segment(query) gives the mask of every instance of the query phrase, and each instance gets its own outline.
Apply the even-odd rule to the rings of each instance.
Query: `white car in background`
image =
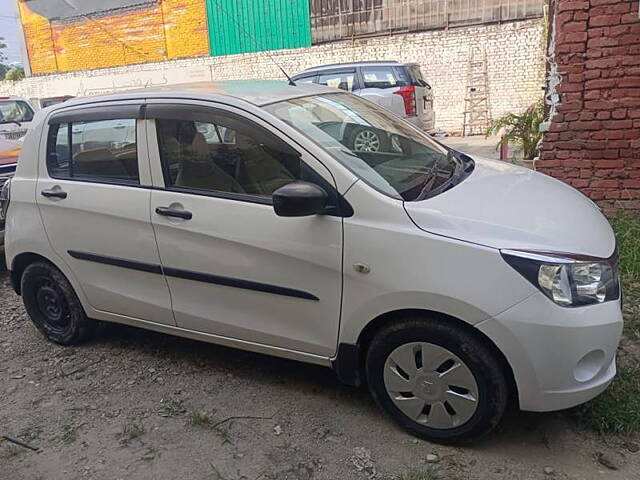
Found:
[[[0,96],[0,137],[9,140],[16,140],[25,136],[34,116],[34,110],[31,104],[25,99],[20,97],[8,96],[4,97]]]
[[[71,100],[39,112],[26,138],[15,177],[6,183],[0,194],[0,216],[6,219],[6,260],[12,284],[37,328],[50,340],[69,346],[90,337],[99,319],[332,367],[340,379],[352,385],[367,385],[376,401],[406,430],[425,439],[443,442],[471,441],[496,427],[510,401],[529,411],[559,410],[583,403],[601,393],[616,375],[615,356],[623,325],[615,238],[607,220],[589,199],[569,186],[550,177],[502,162],[474,159],[435,143],[427,134],[379,106],[352,94],[313,84],[289,86],[281,82],[248,81],[191,84]],[[352,130],[365,124],[385,141],[377,151],[354,149],[349,140]]]

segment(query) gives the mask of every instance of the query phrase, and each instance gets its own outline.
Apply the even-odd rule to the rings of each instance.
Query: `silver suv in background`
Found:
[[[356,94],[390,110],[415,125],[427,131],[432,130],[434,125],[433,97],[431,87],[424,79],[418,64],[412,63],[405,64],[394,61],[379,61],[375,62],[357,62],[319,66],[308,69],[294,76],[293,80],[298,83],[314,83],[342,89]]]

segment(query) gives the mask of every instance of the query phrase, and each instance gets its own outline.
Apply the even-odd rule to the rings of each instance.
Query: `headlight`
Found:
[[[607,259],[602,259],[553,253],[544,253],[506,250],[500,251],[504,259],[517,271],[558,305],[568,307],[572,307],[598,303],[618,299],[620,295],[620,289],[617,265],[617,254]]]

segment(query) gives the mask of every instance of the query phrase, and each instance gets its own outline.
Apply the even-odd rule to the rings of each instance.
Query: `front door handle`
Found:
[[[65,192],[59,189],[46,189],[41,191],[41,195],[48,198],[56,198],[65,199],[67,196],[67,192]]]
[[[166,207],[156,207],[155,212],[159,215],[170,217],[183,218],[181,219],[190,220],[193,216],[191,212],[184,210]]]

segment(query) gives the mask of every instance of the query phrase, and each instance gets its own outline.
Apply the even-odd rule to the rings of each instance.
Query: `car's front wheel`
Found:
[[[393,324],[379,332],[372,341],[368,349],[366,359],[366,370],[369,387],[376,401],[405,429],[416,436],[433,441],[447,443],[458,443],[473,440],[490,432],[499,422],[503,415],[508,399],[508,386],[503,369],[495,354],[490,347],[466,329],[447,324],[445,320],[434,320],[417,318],[404,320]]]
[[[95,328],[95,322],[87,317],[78,298],[66,277],[54,265],[44,262],[35,262],[27,266],[22,275],[21,282],[21,291],[25,308],[35,326],[51,341],[64,345],[76,344],[90,337]]]

